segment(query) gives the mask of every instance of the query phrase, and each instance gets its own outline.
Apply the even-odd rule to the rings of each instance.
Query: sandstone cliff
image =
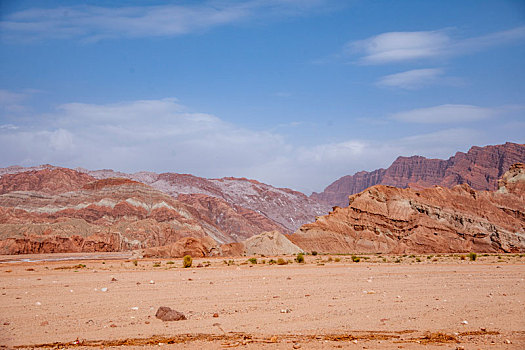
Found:
[[[467,184],[477,190],[495,190],[497,186],[497,181],[512,164],[519,162],[525,162],[525,144],[507,143],[503,145],[480,147],[473,147],[466,153],[458,152],[447,160],[429,159],[420,156],[404,157],[398,157],[389,168],[376,170],[371,172],[362,172],[342,177],[330,185],[321,193],[313,193],[311,198],[331,205],[344,206],[348,204],[348,196],[360,192],[369,187],[379,184],[388,185],[402,188],[411,187],[417,188],[437,185],[451,187],[460,184]]]
[[[291,241],[306,251],[312,251],[338,253],[423,253],[467,252],[471,251],[484,252],[525,252],[525,170],[522,163],[514,166],[501,178],[499,191],[476,191],[466,184],[454,186],[453,188],[436,187],[424,189],[403,189],[382,185],[377,185],[349,197],[349,206],[344,208],[336,207],[328,215],[320,217],[313,223],[304,225],[289,237]]]

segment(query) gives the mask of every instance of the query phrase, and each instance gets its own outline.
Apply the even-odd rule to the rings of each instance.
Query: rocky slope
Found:
[[[178,200],[145,184],[133,180],[121,178],[109,178],[98,180],[86,174],[63,168],[45,167],[40,170],[4,174],[0,180],[0,254],[100,251],[117,251],[171,244],[186,236],[199,238],[210,237],[220,243],[234,242],[271,229],[281,229],[280,225],[249,209],[233,207],[221,199],[204,195],[188,195]]]
[[[402,188],[411,187],[418,188],[436,185],[450,187],[460,184],[467,184],[477,190],[495,190],[497,186],[497,181],[512,164],[519,162],[525,162],[525,144],[506,143],[502,145],[479,147],[473,147],[466,153],[458,152],[447,160],[429,159],[420,156],[404,157],[398,157],[389,168],[375,170],[371,172],[362,172],[342,177],[330,185],[321,193],[312,193],[311,198],[331,205],[346,206],[348,202],[348,196],[362,191],[369,187],[379,184],[388,185]]]
[[[263,255],[266,256],[291,255],[303,252],[300,248],[294,244],[284,235],[276,231],[264,232],[258,235],[253,236],[241,242],[232,243],[220,245],[209,237],[199,238],[185,237],[174,243],[169,245],[149,248],[144,250],[143,257],[175,258],[180,258],[186,255],[197,257],[216,256],[218,255],[226,257]]]
[[[338,253],[396,253],[467,252],[471,251],[484,252],[525,252],[525,169],[523,164],[516,164],[500,180],[498,191],[476,191],[466,184],[454,186],[453,188],[436,187],[424,189],[403,189],[382,185],[377,185],[349,197],[349,206],[344,208],[336,207],[328,215],[320,217],[313,223],[304,225],[296,232],[288,237],[291,241],[306,251],[312,251]]]
[[[85,174],[97,179],[114,178],[126,178],[149,185],[154,188],[182,201],[191,201],[192,205],[197,203],[196,197],[192,198],[184,195],[194,195],[199,194],[219,199],[215,202],[209,198],[203,207],[202,197],[198,205],[201,213],[205,216],[218,218],[218,210],[213,204],[220,204],[222,209],[230,213],[238,212],[248,221],[255,220],[255,225],[259,226],[263,216],[274,223],[270,225],[264,224],[264,230],[248,230],[245,235],[258,234],[265,231],[277,230],[283,233],[289,233],[293,232],[305,223],[311,222],[316,216],[328,213],[330,206],[308,197],[302,193],[284,188],[277,188],[251,179],[229,177],[218,179],[207,179],[187,174],[142,172],[130,174],[114,171],[109,169],[93,171],[77,167],[76,172]],[[34,171],[52,170],[57,168],[50,165],[43,165],[38,167],[28,168],[16,166],[0,169],[0,176],[4,177]],[[251,217],[245,211],[257,214]],[[209,213],[204,213],[205,208],[209,209]],[[226,218],[227,214],[223,212],[222,217]],[[240,240],[247,237],[239,237]],[[230,208],[226,209],[229,204]]]

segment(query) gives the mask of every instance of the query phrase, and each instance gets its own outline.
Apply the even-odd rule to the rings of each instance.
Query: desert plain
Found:
[[[283,257],[287,265],[269,264],[271,257],[257,257],[257,264],[248,263],[247,257],[233,259],[217,258],[194,259],[192,267],[182,268],[182,259],[134,259],[124,253],[0,256],[0,345],[5,348],[96,348],[139,349],[152,346],[169,349],[218,349],[229,348],[252,349],[412,349],[416,348],[455,349],[525,349],[525,254],[479,254],[474,262],[465,254],[393,256],[389,255],[362,255],[358,263],[346,255],[307,255],[303,265],[293,261],[293,256]],[[161,305],[184,313],[186,320],[165,322],[154,316]]]

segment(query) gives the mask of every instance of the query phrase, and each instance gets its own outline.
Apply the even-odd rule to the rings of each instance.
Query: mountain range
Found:
[[[351,250],[368,250],[397,251],[416,250],[420,235],[408,234],[414,242],[397,244],[403,235],[391,240],[370,235],[382,227],[392,234],[397,231],[377,218],[383,216],[386,222],[401,220],[397,215],[409,215],[390,203],[377,214],[352,217],[350,223],[322,226],[321,216],[327,214],[333,205],[348,206],[350,197],[355,212],[366,212],[362,207],[376,206],[378,197],[387,202],[392,198],[403,197],[402,203],[416,203],[423,192],[427,198],[440,197],[442,201],[414,204],[413,210],[423,206],[428,213],[436,211],[426,207],[448,208],[445,212],[455,212],[461,209],[449,205],[447,201],[453,199],[461,202],[460,194],[496,189],[498,180],[513,163],[525,162],[525,144],[506,143],[501,145],[471,148],[467,153],[459,152],[448,160],[428,159],[419,156],[400,157],[388,168],[346,176],[329,185],[321,194],[314,193],[309,197],[302,193],[244,178],[207,179],[188,174],[143,172],[129,174],[108,169],[94,171],[81,168],[71,169],[47,165],[32,167],[13,166],[0,169],[0,254],[129,250],[172,245],[184,238],[210,239],[227,250],[255,235],[272,231],[291,235],[291,240],[301,248],[322,251],[337,250],[338,243],[347,253]],[[516,218],[517,231],[509,230],[508,226],[489,221],[480,226],[492,224],[499,228],[495,231],[480,233],[499,243],[451,245],[455,249],[516,250],[519,245],[507,235],[522,232],[524,218],[519,191],[495,195],[475,194],[476,199],[485,198],[487,203],[511,201],[504,208]],[[441,239],[436,247],[444,248],[449,240],[455,240],[447,233],[450,229],[438,229],[432,225],[422,225],[416,221],[407,226],[396,226],[398,230],[434,231]],[[487,216],[485,212],[476,212],[479,202],[467,203],[467,213],[462,220],[474,220],[471,214]],[[362,226],[368,238],[362,241],[348,238]],[[328,217],[342,216],[340,208],[330,213]],[[321,238],[336,245],[322,245],[315,237]],[[488,216],[496,220],[511,220],[502,216]],[[440,185],[442,189],[423,189],[433,185]],[[468,234],[477,234],[475,228],[469,228]],[[373,245],[380,241],[391,242],[386,245]],[[334,234],[345,242],[333,241]],[[319,232],[330,232],[331,238]],[[455,188],[460,183],[467,187]],[[500,243],[494,234],[503,239]],[[378,226],[372,230],[371,223]],[[184,244],[195,244],[186,240]]]
[[[437,159],[429,159],[421,156],[399,157],[386,169],[381,168],[370,172],[364,171],[342,177],[326,187],[322,193],[313,193],[309,198],[334,206],[348,206],[348,196],[358,193],[372,186],[380,184],[404,188],[410,187],[415,188],[424,188],[436,185],[447,187],[463,184],[467,184],[475,190],[496,190],[498,180],[509,168],[512,164],[525,161],[525,145],[508,142],[504,144],[482,147],[473,146],[467,153],[458,152],[447,160]]]

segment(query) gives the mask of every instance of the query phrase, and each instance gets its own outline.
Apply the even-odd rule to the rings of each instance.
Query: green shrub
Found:
[[[340,262],[341,260],[342,259],[338,257],[333,260],[336,262]]]
[[[327,262],[332,262],[333,260],[334,259],[330,256],[329,258],[328,256]]]
[[[174,263],[173,261],[169,261],[167,262],[166,263],[166,264],[171,265],[175,264]]]
[[[382,258],[383,262],[387,262],[387,258]]]
[[[160,267],[161,265],[161,263],[159,262],[155,262],[153,265],[153,267]]]
[[[285,265],[289,263],[282,258],[278,258],[277,263],[277,265]]]
[[[352,255],[351,257],[352,261],[357,263],[360,262],[360,258],[358,256]]]
[[[273,259],[270,259],[268,262],[268,264],[272,265],[277,263],[278,262]]]
[[[188,268],[192,266],[192,257],[189,255],[187,255],[183,257],[183,266],[184,268]]]
[[[418,256],[418,258],[416,258],[416,262],[421,262],[421,260]]]
[[[301,253],[297,254],[297,255],[296,259],[295,259],[297,263],[304,263],[305,261],[303,253]]]
[[[317,251],[313,251],[310,253],[314,256],[318,255],[318,252]]]
[[[395,263],[401,263],[402,260],[398,258],[395,260]]]
[[[460,260],[466,260],[466,256],[465,255],[461,255],[460,258]]]
[[[257,264],[257,258],[253,257],[251,258],[249,258],[248,261],[252,264]]]
[[[477,254],[472,252],[470,253],[469,254],[469,258],[471,261],[475,261],[477,257]]]

